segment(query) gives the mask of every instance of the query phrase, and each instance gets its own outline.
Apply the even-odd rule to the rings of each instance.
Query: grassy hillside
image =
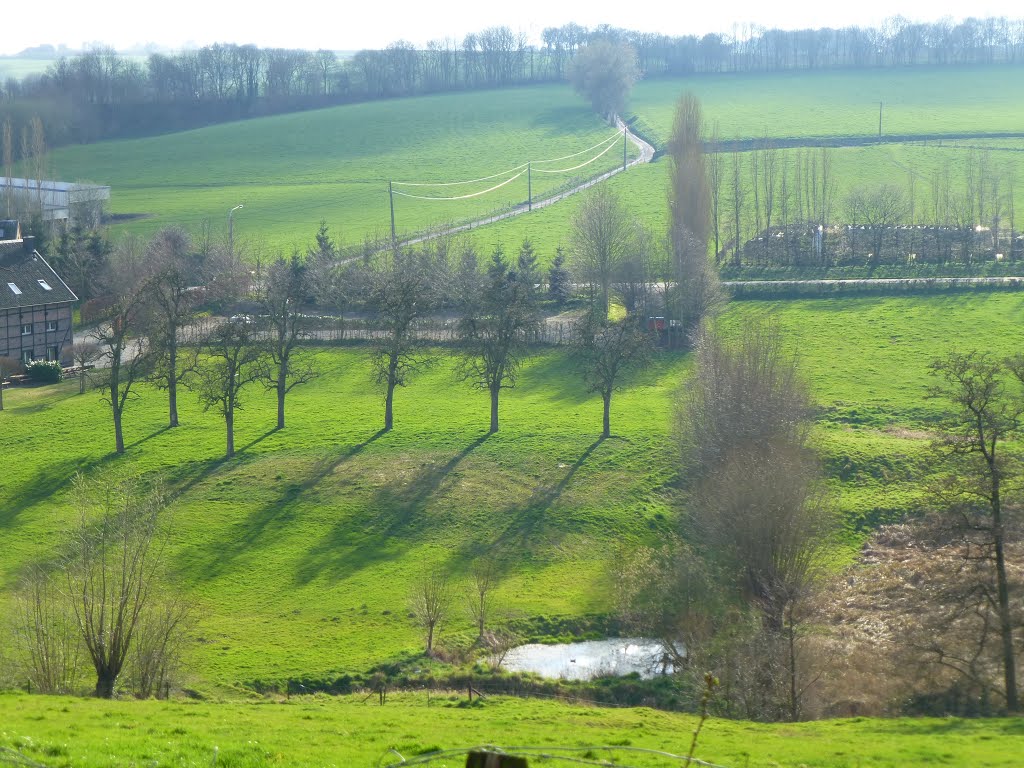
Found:
[[[872,136],[878,133],[879,101],[883,102],[883,132],[890,134],[933,135],[939,133],[1021,131],[1024,124],[1024,80],[1018,67],[923,67],[803,72],[799,71],[657,79],[636,84],[631,109],[663,137],[670,135],[675,101],[684,90],[691,90],[700,98],[708,121],[718,121],[722,138]]]
[[[407,758],[427,752],[486,744],[576,748],[569,756],[654,768],[678,762],[628,749],[657,749],[681,755],[687,752],[696,718],[646,709],[613,710],[546,702],[494,698],[467,708],[457,697],[417,694],[391,695],[384,708],[356,697],[305,697],[277,702],[266,701],[234,704],[87,701],[58,697],[0,696],[0,747],[12,748],[55,768],[96,768],[130,764],[205,765],[217,751],[216,764],[230,768],[258,766],[375,766],[391,747]],[[695,757],[719,764],[755,768],[795,768],[806,765],[834,768],[868,765],[880,768],[907,768],[929,766],[1008,768],[1017,764],[1024,725],[1019,719],[958,720],[954,719],[880,720],[857,718],[849,720],[777,725],[710,720],[702,731]],[[466,759],[460,755],[430,765],[459,765]],[[609,750],[586,750],[591,745],[611,746]]]
[[[126,218],[113,231],[145,234],[172,223],[221,239],[226,237],[228,210],[241,203],[246,207],[235,214],[236,241],[258,251],[306,248],[323,218],[346,244],[390,233],[387,181],[446,182],[486,177],[529,161],[562,157],[591,147],[612,134],[565,85],[553,85],[392,100],[251,120],[158,137],[65,148],[53,153],[53,169],[62,178],[111,184],[110,212]],[[885,102],[885,132],[927,135],[952,132],[992,132],[1021,130],[1024,80],[1010,67],[942,68],[728,75],[646,81],[636,85],[632,109],[664,139],[669,135],[675,100],[687,88],[700,94],[708,123],[719,122],[722,137],[869,136],[877,132],[878,100]],[[401,234],[482,216],[527,199],[527,178],[523,176],[494,192],[462,201],[425,201],[395,196],[396,227]],[[843,188],[876,180],[904,180],[908,167],[923,175],[953,151],[898,145],[838,151],[836,172]],[[486,243],[520,241],[526,232],[542,249],[550,251],[566,237],[566,224],[577,201],[572,201],[479,231]],[[660,161],[656,169],[637,169],[612,182],[657,231],[663,218],[667,165]],[[532,175],[534,197],[540,197],[580,173],[609,169],[621,163],[621,151],[617,148],[576,173]],[[510,175],[465,186],[395,187],[413,194],[449,198],[488,190]],[[593,155],[584,155],[545,168],[569,168]],[[1000,152],[1000,162],[1018,162],[1018,152]]]
[[[915,180],[915,219],[920,222],[933,219],[934,199],[932,180],[940,177],[948,170],[951,189],[956,196],[966,189],[967,166],[978,153],[989,150],[991,167],[1003,175],[998,194],[1007,196],[1012,177],[1015,200],[1024,200],[1024,140],[971,140],[893,144],[831,149],[832,173],[836,183],[834,206],[836,220],[845,220],[844,207],[848,193],[858,187],[872,188],[887,184],[903,188],[909,200],[911,177]],[[478,229],[468,234],[485,253],[500,243],[508,250],[528,237],[538,250],[541,262],[549,263],[557,246],[570,247],[572,218],[585,196],[577,195],[553,206]],[[618,194],[628,209],[658,236],[667,229],[669,165],[665,158],[607,180],[606,184]],[[796,216],[795,168],[802,150],[778,150],[777,185],[781,185],[782,163],[788,164],[791,199],[789,216]],[[752,183],[750,175],[750,153],[742,153],[746,237],[750,235],[754,225]],[[723,241],[731,237],[732,207],[728,197],[732,190],[727,182],[723,190],[721,226]],[[777,192],[775,214],[776,222],[781,215],[781,194]],[[731,157],[724,156],[725,176],[731,174]],[[1004,227],[1008,223],[1004,205]]]
[[[198,231],[205,222],[215,238],[225,237],[227,210],[241,203],[246,207],[235,214],[235,234],[239,243],[285,250],[310,244],[322,218],[343,242],[360,243],[366,235],[384,235],[390,232],[388,181],[427,183],[479,179],[534,161],[557,159],[589,148],[615,134],[563,85],[498,91],[465,93],[375,102],[232,123],[165,136],[65,148],[53,153],[53,165],[62,179],[90,179],[112,186],[111,213],[144,217],[117,229],[144,233],[169,224],[181,224]],[[395,196],[396,227],[400,233],[419,231],[439,222],[483,216],[500,207],[527,201],[527,175],[493,193],[462,201],[425,201]],[[532,175],[533,197],[543,196],[578,173],[542,174],[540,168],[555,170],[573,167],[595,155],[597,151],[561,162],[540,164]],[[515,174],[460,186],[396,187],[411,194],[452,198],[489,189]],[[599,172],[622,164],[621,144],[579,172]]]
[[[213,413],[201,413],[189,395],[181,401],[183,427],[167,432],[161,393],[143,390],[126,412],[127,456],[114,459],[108,413],[94,392],[80,397],[72,381],[55,388],[12,390],[0,419],[5,449],[19,461],[7,463],[0,488],[0,586],[11,589],[23,564],[47,556],[53,536],[70,522],[67,481],[76,472],[123,466],[165,474],[173,492],[174,569],[200,609],[199,643],[193,653],[198,684],[362,670],[383,659],[419,652],[421,639],[406,615],[411,587],[425,570],[438,565],[464,575],[477,556],[497,560],[507,574],[498,594],[518,616],[578,617],[611,609],[611,591],[605,574],[620,545],[652,540],[672,526],[672,485],[676,472],[670,433],[673,393],[685,374],[688,358],[664,355],[653,369],[635,379],[613,402],[613,439],[599,442],[600,400],[585,394],[562,351],[542,352],[531,360],[518,387],[502,396],[502,431],[486,437],[487,398],[454,381],[447,360],[396,397],[396,431],[378,436],[382,407],[361,348],[319,350],[322,378],[292,393],[288,428],[275,433],[272,397],[254,389],[238,422],[239,457],[223,462],[223,425]],[[747,316],[774,315],[801,359],[821,408],[817,440],[848,532],[843,542],[856,548],[864,529],[920,504],[920,478],[929,471],[928,437],[942,404],[924,400],[928,362],[954,345],[1012,353],[1024,314],[1024,296],[1002,294],[927,298],[880,298],[733,304],[720,322],[729,330]],[[459,616],[443,634],[468,631],[468,620]]]

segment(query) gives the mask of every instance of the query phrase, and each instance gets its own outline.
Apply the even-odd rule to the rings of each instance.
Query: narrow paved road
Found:
[[[636,165],[652,162],[655,152],[654,147],[630,131],[620,118],[616,117],[616,127],[625,132],[626,136],[639,150],[639,156],[628,163],[586,181],[570,189],[550,197],[527,204],[523,204],[503,213],[472,221],[468,223],[435,231],[400,241],[399,245],[412,245],[440,237],[471,230],[482,226],[500,221],[551,205],[608,179]]]

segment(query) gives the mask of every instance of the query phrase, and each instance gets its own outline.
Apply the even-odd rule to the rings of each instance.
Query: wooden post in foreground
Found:
[[[526,758],[485,752],[470,752],[467,756],[466,768],[528,768],[528,766]]]

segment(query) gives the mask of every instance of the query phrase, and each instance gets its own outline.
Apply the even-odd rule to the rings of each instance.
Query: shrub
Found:
[[[30,381],[41,384],[54,383],[61,381],[62,377],[62,369],[61,364],[57,361],[35,361],[26,365],[26,372]]]

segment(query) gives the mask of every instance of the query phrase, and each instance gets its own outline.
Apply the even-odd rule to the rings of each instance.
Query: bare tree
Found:
[[[191,605],[180,597],[156,593],[141,612],[127,665],[133,691],[138,698],[167,697],[173,680],[180,670],[185,643],[185,634],[191,625],[192,611]]]
[[[115,451],[120,454],[125,450],[122,425],[123,414],[127,403],[134,394],[134,388],[148,376],[151,368],[152,358],[147,340],[142,336],[145,299],[140,264],[135,253],[129,250],[122,250],[111,269],[108,284],[109,303],[103,313],[103,320],[92,333],[93,340],[104,350],[107,367],[101,386],[106,401],[111,407],[115,436]]]
[[[780,678],[784,685],[785,711],[792,720],[801,716],[801,686],[797,636],[804,614],[800,606],[819,579],[822,556],[833,532],[833,515],[820,479],[820,468],[807,443],[811,402],[794,360],[784,350],[777,326],[751,324],[733,344],[706,332],[697,345],[697,371],[682,396],[678,434],[693,486],[689,507],[689,521],[697,538],[725,564],[725,573],[734,574],[742,595],[761,615],[768,645],[783,647]]]
[[[248,385],[258,380],[263,374],[262,368],[263,358],[262,351],[253,337],[253,329],[245,319],[224,322],[212,330],[202,344],[202,350],[205,354],[192,379],[194,387],[205,410],[215,406],[225,420],[226,434],[226,458],[234,457],[234,425],[235,411],[241,407],[240,393]]]
[[[13,174],[14,157],[13,150],[13,134],[11,121],[9,117],[4,119],[2,130],[2,155],[5,183],[4,191],[6,206],[6,218],[11,218],[13,209],[13,190],[11,181]]]
[[[878,265],[883,259],[883,249],[888,235],[891,240],[897,226],[903,223],[908,213],[909,208],[905,194],[901,188],[888,184],[873,188],[860,187],[851,191],[846,199],[847,213],[851,221],[858,221],[868,228],[872,251],[868,261],[872,265]]]
[[[438,570],[434,570],[424,575],[414,586],[411,601],[411,609],[417,623],[425,632],[426,656],[432,656],[435,634],[438,627],[447,617],[452,604],[452,592],[448,575]]]
[[[478,638],[483,639],[487,623],[493,613],[493,591],[499,583],[499,573],[493,561],[489,560],[476,561],[471,569],[471,588],[468,603],[469,612],[478,630]]]
[[[415,374],[432,364],[433,358],[417,335],[415,324],[428,313],[434,305],[436,293],[429,267],[429,255],[396,250],[387,261],[370,274],[368,305],[376,314],[377,320],[382,326],[383,334],[374,344],[371,354],[371,362],[376,383],[385,390],[384,431],[390,431],[393,426],[393,401],[396,387],[404,387]]]
[[[163,562],[163,542],[159,520],[165,501],[159,489],[144,490],[137,478],[100,478],[90,481],[81,476],[75,479],[75,496],[79,514],[79,525],[73,532],[70,546],[60,565],[71,600],[76,621],[97,676],[95,696],[111,699],[120,675],[128,659],[139,623],[161,579]]]
[[[94,342],[88,341],[82,341],[73,343],[70,349],[71,356],[78,370],[79,386],[80,384],[79,394],[84,394],[86,386],[87,376],[88,369],[100,358],[102,351],[99,345]]]
[[[264,383],[277,394],[277,429],[283,429],[285,425],[285,402],[287,394],[294,388],[312,381],[318,375],[310,357],[301,356],[299,343],[309,336],[309,320],[301,311],[303,299],[308,295],[309,285],[305,268],[296,255],[287,261],[280,257],[269,266],[263,285],[257,292],[263,322],[266,328],[265,348],[271,364],[263,372]]]
[[[571,228],[571,253],[574,274],[589,284],[591,304],[595,311],[607,316],[609,307],[611,286],[623,262],[634,250],[635,227],[630,215],[614,192],[606,185],[598,185],[589,193],[573,217]]]
[[[58,571],[38,565],[32,565],[22,578],[14,598],[12,616],[14,627],[13,640],[20,667],[34,690],[40,693],[73,693],[81,680],[83,661],[82,640],[67,592],[62,589],[62,574]]]
[[[990,565],[994,574],[995,594],[988,596],[998,617],[1007,710],[1013,713],[1020,710],[1016,673],[1016,654],[1009,582],[1006,563],[1007,525],[1005,503],[1005,481],[1020,468],[1005,448],[1006,441],[1019,437],[1024,406],[1019,392],[1007,391],[1006,370],[1020,383],[1024,383],[1024,358],[1018,355],[1005,366],[986,352],[951,353],[929,366],[942,383],[930,390],[930,395],[949,401],[954,408],[947,431],[948,436],[943,442],[954,461],[944,491],[948,505],[959,518],[964,529],[983,534],[985,539],[981,555]]]
[[[457,375],[475,387],[487,391],[490,396],[490,434],[499,431],[498,406],[501,389],[514,387],[527,352],[527,337],[537,326],[536,304],[533,285],[523,281],[518,270],[510,268],[499,249],[494,254],[481,292],[464,311],[458,328],[462,353]]]
[[[610,437],[610,408],[613,393],[623,385],[623,376],[630,370],[642,369],[649,364],[653,346],[651,335],[638,324],[635,318],[628,317],[614,322],[589,314],[576,328],[576,343],[574,347],[574,356],[578,372],[583,378],[588,391],[600,394],[603,402],[602,438]]]
[[[173,428],[179,425],[177,398],[179,380],[195,366],[194,356],[181,356],[179,352],[179,333],[192,317],[200,295],[196,285],[201,271],[193,253],[190,236],[181,228],[169,227],[158,232],[146,247],[146,263],[150,274],[145,286],[147,305],[146,324],[153,357],[152,382],[168,392],[168,426]]]
[[[673,266],[675,286],[667,300],[674,318],[680,321],[685,337],[716,310],[722,299],[716,272],[709,262],[707,250],[711,223],[711,193],[703,141],[704,126],[700,101],[690,92],[682,95],[677,103],[672,136],[669,143],[668,152],[671,161],[669,211],[670,216],[668,237]]]

